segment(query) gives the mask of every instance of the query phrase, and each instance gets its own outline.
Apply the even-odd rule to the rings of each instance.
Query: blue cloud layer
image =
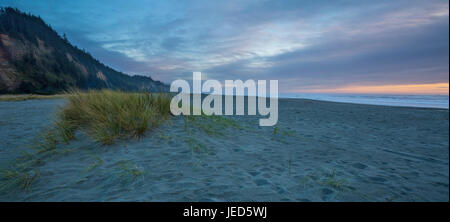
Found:
[[[150,75],[154,78],[168,82],[178,78],[190,78],[192,71],[202,71],[208,78],[223,79],[278,79],[281,91],[285,92],[360,84],[372,85],[385,84],[408,84],[448,82],[449,64],[449,1],[254,1],[147,1],[143,0],[126,2],[120,1],[1,1],[0,6],[12,6],[41,16],[59,32],[66,33],[69,39],[80,48],[84,48],[105,63],[123,72]]]

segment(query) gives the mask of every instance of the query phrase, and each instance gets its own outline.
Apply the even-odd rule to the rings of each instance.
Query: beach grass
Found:
[[[0,193],[7,193],[17,189],[28,190],[36,181],[39,177],[39,165],[43,162],[43,158],[59,153],[66,153],[67,150],[57,145],[67,143],[74,139],[77,131],[81,131],[103,145],[115,143],[117,139],[139,138],[143,136],[146,131],[158,127],[171,116],[170,109],[171,94],[162,93],[126,92],[112,90],[84,91],[74,90],[62,95],[69,101],[58,110],[54,125],[40,133],[30,147],[34,152],[30,153],[26,152],[7,168],[0,169]],[[124,176],[130,174],[133,178],[144,174],[142,170],[135,166],[121,165]],[[60,94],[55,96],[22,97],[16,96],[6,101],[17,101],[29,98],[62,98]],[[95,156],[95,160],[91,165],[87,166],[86,171],[90,171],[102,165],[102,160]]]
[[[118,174],[120,178],[130,179],[133,180],[140,176],[142,176],[145,174],[145,170],[140,167],[135,163],[131,161],[127,160],[121,160],[118,165],[117,169],[119,172]]]
[[[85,171],[88,171],[86,172],[93,170],[93,169],[98,167],[102,165],[103,164],[103,160],[99,157],[95,155],[91,156],[95,159],[95,161],[87,167]]]
[[[22,168],[19,168],[15,169],[5,169],[1,170],[0,175],[0,193],[9,192],[14,189],[21,189],[26,191],[29,190],[32,185],[36,181],[40,174],[38,169],[28,170]]]
[[[57,120],[55,124],[60,135],[66,143],[75,138],[75,131],[80,130],[91,136],[94,140],[103,144],[112,144],[118,139],[124,139],[134,137],[141,138],[147,130],[155,128],[159,126],[170,117],[170,95],[162,93],[154,94],[148,93],[126,92],[110,90],[105,90],[95,91],[91,90],[86,92],[76,91],[72,91],[67,98],[69,102],[59,111]]]
[[[19,95],[0,95],[0,102],[3,101],[7,102],[18,101],[32,100],[43,99],[58,99],[65,98],[69,95],[67,94],[62,94],[48,95],[30,94],[21,94]]]
[[[189,133],[190,131],[189,127],[194,126],[206,133],[209,136],[223,136],[223,130],[230,127],[232,128],[241,129],[242,127],[233,119],[217,115],[207,115],[202,112],[201,115],[188,115],[184,116],[184,126],[185,130]]]
[[[336,171],[333,169],[330,173],[326,172],[322,172],[316,171],[307,175],[300,181],[303,186],[307,186],[305,185],[310,181],[312,181],[320,185],[333,188],[340,191],[346,191],[348,186],[347,187],[347,182],[346,180],[342,178],[338,178]]]

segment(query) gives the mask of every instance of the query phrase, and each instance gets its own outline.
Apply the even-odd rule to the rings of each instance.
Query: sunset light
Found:
[[[323,89],[303,90],[295,91],[297,92],[320,93],[352,93],[375,94],[402,94],[425,95],[431,94],[434,95],[449,95],[449,83],[435,83],[431,84],[408,84],[386,85],[369,86],[365,85],[354,85],[336,88]]]

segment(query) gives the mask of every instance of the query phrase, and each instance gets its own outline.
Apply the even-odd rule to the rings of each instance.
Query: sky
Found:
[[[117,70],[130,74],[146,75],[169,84],[176,79],[192,79],[192,71],[202,72],[204,79],[230,80],[273,79],[278,80],[280,93],[296,93],[305,92],[427,94],[449,94],[449,1],[429,0],[397,0],[311,1],[289,0],[260,1],[250,0],[194,1],[179,1],[165,0],[159,1],[135,0],[131,1],[107,0],[92,1],[88,0],[69,1],[57,0],[0,0],[0,6],[10,6],[40,16],[59,33],[65,33],[71,43],[86,50],[105,64]]]

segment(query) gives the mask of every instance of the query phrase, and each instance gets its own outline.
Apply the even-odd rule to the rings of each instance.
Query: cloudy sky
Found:
[[[280,92],[308,92],[441,93],[448,94],[449,70],[449,2],[436,0],[378,1],[353,0],[314,1],[284,0],[265,1],[243,0],[211,1],[173,1],[169,0],[157,1],[136,0],[130,1],[108,0],[103,1],[19,0],[1,0],[0,6],[12,6],[24,11],[39,15],[59,33],[65,33],[72,43],[86,50],[106,64],[125,73],[147,75],[167,83],[179,78],[186,79],[192,78],[192,71],[201,71],[205,77],[222,81],[226,79],[278,79]]]

